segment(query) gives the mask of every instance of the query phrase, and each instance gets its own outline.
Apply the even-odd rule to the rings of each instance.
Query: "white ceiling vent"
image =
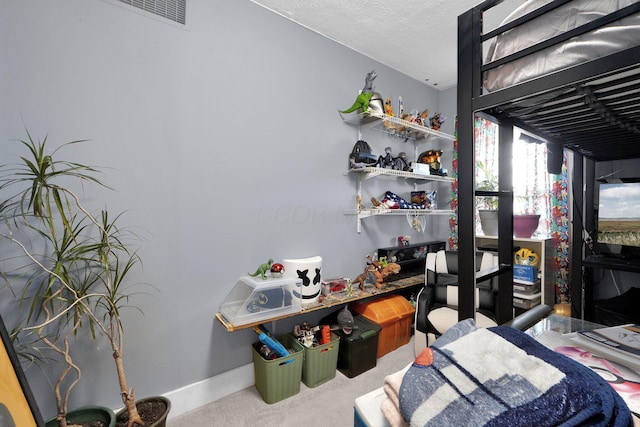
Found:
[[[186,0],[119,0],[120,2],[128,4],[132,6],[182,24],[186,23]]]

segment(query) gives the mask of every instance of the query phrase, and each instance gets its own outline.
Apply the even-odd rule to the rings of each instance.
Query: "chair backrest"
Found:
[[[427,280],[427,284],[436,284],[435,280],[430,282],[429,277],[436,278],[434,274],[441,274],[458,275],[458,255],[457,251],[440,250],[440,251],[428,253],[426,257],[425,266],[425,273]],[[497,254],[483,251],[478,251],[476,254],[476,271],[483,271],[499,265]]]
[[[457,306],[458,264],[458,255],[457,251],[451,251],[441,250],[435,253],[428,253],[425,265],[425,279],[426,285],[435,287],[434,297],[436,302]],[[476,307],[494,313],[497,301],[497,282],[494,278],[477,284],[476,295]],[[490,252],[478,251],[476,254],[476,270],[481,271],[489,269],[498,265],[498,255]]]

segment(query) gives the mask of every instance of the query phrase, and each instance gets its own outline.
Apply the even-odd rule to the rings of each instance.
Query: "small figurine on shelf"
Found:
[[[382,114],[383,114],[384,108],[382,104],[382,99],[380,93],[374,92],[373,81],[377,77],[377,73],[374,70],[366,74],[365,81],[365,85],[357,97],[352,106],[345,110],[339,111],[342,113],[350,113],[360,109],[362,113],[368,113],[369,108]]]
[[[392,105],[391,106],[391,101],[390,97],[387,97],[385,103],[385,115],[388,116],[395,117],[395,116]],[[383,125],[383,127],[387,128],[391,130],[395,129],[395,124],[392,122],[388,120],[384,120]]]
[[[270,267],[271,276],[275,278],[279,278],[283,276],[285,270],[283,265],[279,263],[275,263]]]
[[[435,113],[430,119],[430,124],[432,129],[438,131],[440,130],[442,124],[446,121],[446,117],[442,117],[441,113]]]
[[[385,155],[383,156],[379,156],[377,166],[382,168],[393,167],[393,158],[391,153],[392,151],[391,147],[385,147]]]
[[[419,114],[416,120],[417,124],[421,125],[422,126],[426,126],[426,120],[429,113],[429,109],[425,109]]]
[[[430,204],[427,198],[427,196],[426,191],[412,191],[411,194],[411,203],[415,205],[423,206],[426,210],[430,208]]]
[[[410,169],[408,163],[406,159],[407,157],[405,152],[400,152],[398,157],[393,157],[391,153],[392,151],[391,147],[385,147],[385,156],[379,156],[377,166],[383,168],[390,168],[395,170],[406,171]]]
[[[418,156],[417,162],[429,165],[429,175],[447,176],[447,171],[441,167],[441,162],[442,150],[429,150],[422,153]]]
[[[261,264],[258,268],[255,273],[251,274],[252,273],[248,273],[249,276],[254,277],[260,276],[263,280],[267,279],[266,273],[269,272],[273,263],[273,259],[269,259],[266,263]]]

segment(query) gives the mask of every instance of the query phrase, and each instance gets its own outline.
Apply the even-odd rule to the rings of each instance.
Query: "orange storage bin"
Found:
[[[411,331],[415,310],[413,306],[401,295],[389,295],[367,302],[352,306],[353,310],[381,327],[378,342],[377,357],[379,358],[388,353],[410,342]]]

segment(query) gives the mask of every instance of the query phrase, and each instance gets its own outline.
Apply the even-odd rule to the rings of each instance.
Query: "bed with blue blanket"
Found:
[[[590,369],[542,345],[526,334],[509,327],[477,328],[471,319],[457,324],[438,339],[432,346],[427,348],[406,368],[388,377],[382,389],[370,394],[368,398],[377,400],[378,420],[363,411],[365,401],[356,402],[356,425],[375,426],[379,425],[400,426],[537,426],[599,426],[626,427],[634,425],[634,418],[622,399],[603,378]],[[374,413],[375,407],[367,410]]]

